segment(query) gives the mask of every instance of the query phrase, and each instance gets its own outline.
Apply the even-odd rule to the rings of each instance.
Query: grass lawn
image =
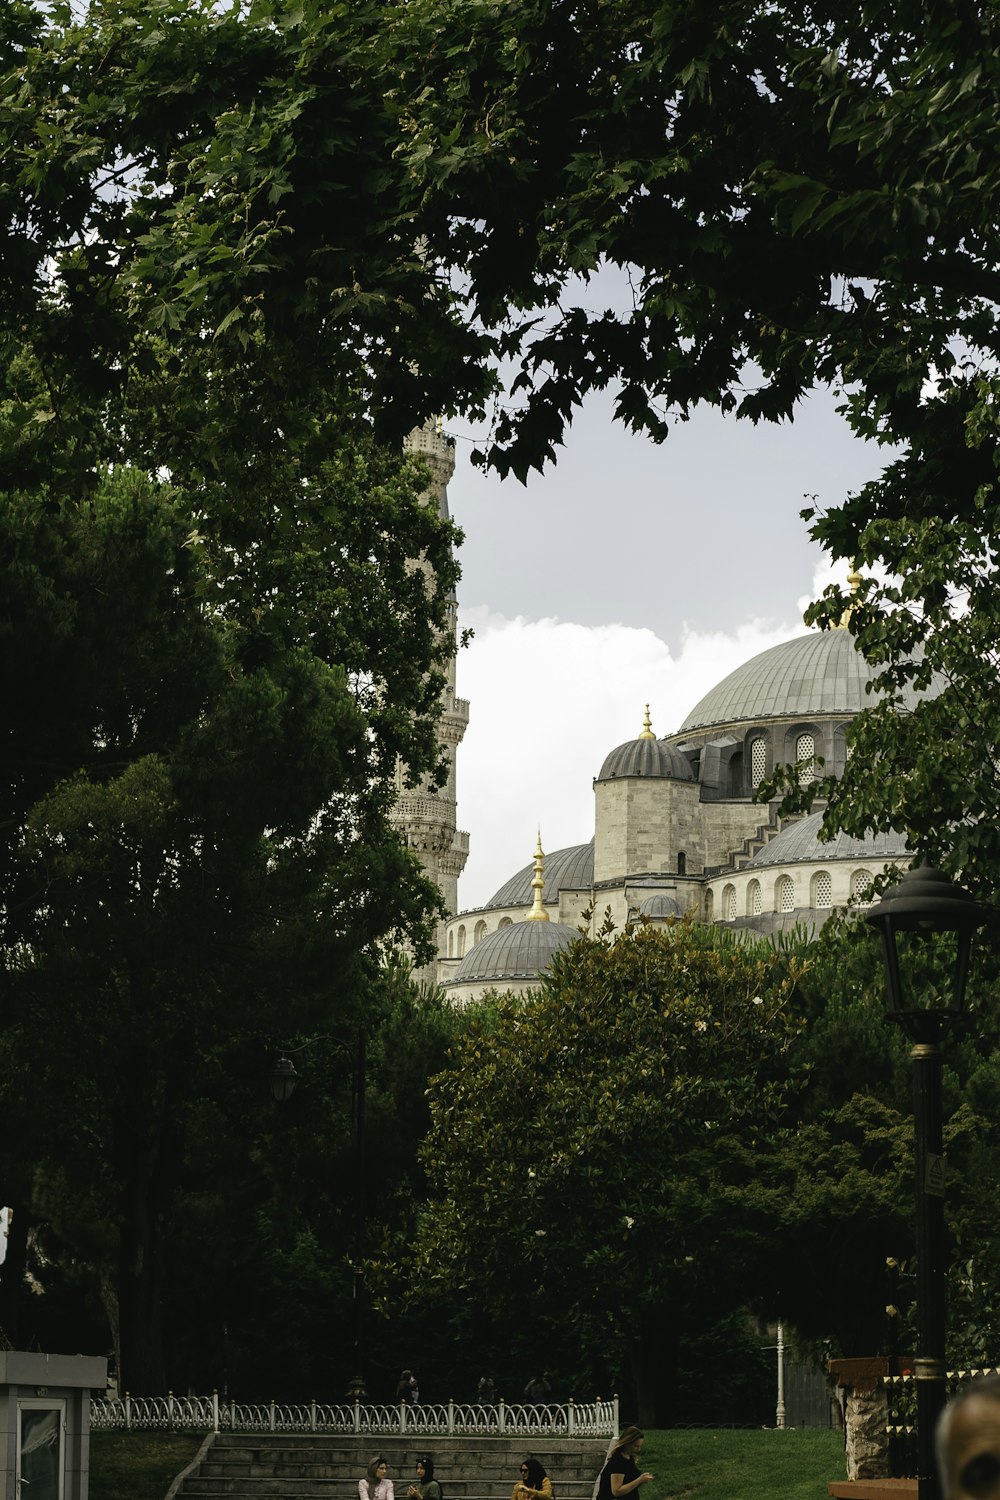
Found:
[[[843,1437],[840,1432],[819,1430],[755,1431],[712,1430],[648,1431],[641,1466],[656,1475],[654,1482],[641,1492],[641,1500],[828,1500],[827,1482],[844,1477]],[[95,1432],[91,1434],[90,1500],[163,1500],[174,1477],[195,1458],[202,1436],[148,1433]]]
[[[648,1432],[639,1467],[654,1474],[655,1480],[640,1492],[644,1500],[739,1500],[828,1500],[827,1483],[845,1477],[843,1434],[837,1431],[808,1429],[766,1430],[673,1430]]]
[[[163,1500],[174,1477],[194,1459],[203,1440],[203,1435],[159,1433],[130,1433],[111,1431],[91,1432],[89,1500]]]

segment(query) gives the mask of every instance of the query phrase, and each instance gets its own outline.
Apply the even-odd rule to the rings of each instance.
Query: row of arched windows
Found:
[[[761,915],[764,909],[764,891],[760,879],[754,878],[748,882],[745,893],[745,911],[740,913],[737,887],[729,883],[723,889],[721,901],[721,921],[735,921],[741,915],[752,917]],[[820,870],[813,875],[810,884],[810,907],[816,909],[830,908],[833,904],[833,880],[830,870]],[[795,888],[792,877],[783,873],[775,881],[773,891],[773,905],[770,909],[780,913],[791,913],[796,909]],[[852,872],[850,883],[850,899],[860,904],[868,900],[872,879],[871,873],[863,868]],[[706,894],[707,909],[706,914],[709,920],[713,919],[712,907],[713,899],[710,889]]]
[[[794,739],[794,762],[797,767],[800,784],[808,784],[817,778],[817,747],[815,733],[803,730]],[[768,741],[765,735],[757,735],[749,741],[750,784],[751,790],[759,787],[767,772],[768,762]],[[743,750],[734,754],[729,763],[729,787],[731,795],[740,795],[743,791]],[[791,749],[790,745],[785,748],[785,755]]]
[[[460,924],[457,929],[452,929],[448,931],[447,949],[449,958],[461,958],[465,956],[467,939],[467,931],[464,924]],[[481,919],[476,923],[472,936],[472,946],[477,944],[488,935],[488,925],[485,919]],[[509,916],[504,916],[499,920],[497,930],[507,927],[513,922]]]

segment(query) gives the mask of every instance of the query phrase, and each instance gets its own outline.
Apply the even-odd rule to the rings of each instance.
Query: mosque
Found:
[[[889,832],[858,839],[841,834],[828,843],[819,842],[820,813],[781,819],[776,804],[754,802],[755,789],[777,764],[793,764],[802,782],[842,772],[848,752],[845,732],[855,714],[878,699],[867,691],[873,672],[857,651],[845,621],[840,628],[797,637],[758,654],[705,693],[676,731],[658,738],[647,710],[636,737],[611,749],[594,776],[594,823],[590,840],[543,856],[540,837],[533,861],[511,876],[482,908],[456,912],[457,876],[467,857],[468,836],[456,831],[454,753],[468,719],[469,704],[455,698],[453,676],[446,690],[443,737],[452,771],[440,794],[424,790],[423,821],[404,816],[403,803],[412,808],[415,794],[402,792],[397,826],[442,888],[452,916],[438,928],[438,961],[432,976],[457,1003],[477,998],[488,989],[523,991],[535,987],[555,952],[573,942],[587,918],[599,926],[608,910],[617,928],[640,918],[659,924],[690,912],[700,921],[772,934],[800,923],[816,930],[835,909],[864,902],[873,877],[891,864],[905,865],[911,858],[901,838]],[[426,459],[431,448],[439,502],[446,511],[446,484],[453,467],[448,439],[429,427],[410,438],[411,447]],[[901,710],[913,708],[918,695],[911,691]]]

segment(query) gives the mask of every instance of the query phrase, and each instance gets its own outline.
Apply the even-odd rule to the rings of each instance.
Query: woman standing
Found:
[[[430,1455],[416,1459],[416,1482],[408,1485],[407,1494],[410,1500],[442,1500],[442,1489],[438,1481],[434,1479],[434,1461]]]
[[[552,1482],[541,1463],[536,1457],[529,1455],[522,1460],[520,1467],[520,1481],[516,1483],[512,1492],[511,1500],[553,1500],[553,1489]]]
[[[366,1476],[358,1483],[359,1500],[394,1500],[393,1482],[387,1477],[387,1462],[382,1456],[376,1456],[368,1463]]]
[[[644,1433],[637,1427],[629,1425],[612,1445],[597,1482],[594,1500],[616,1500],[631,1494],[654,1477],[650,1472],[639,1472],[637,1460],[644,1442]]]

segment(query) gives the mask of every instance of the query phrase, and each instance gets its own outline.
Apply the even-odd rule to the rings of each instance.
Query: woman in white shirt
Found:
[[[393,1482],[387,1477],[387,1464],[384,1458],[377,1456],[368,1463],[366,1476],[359,1481],[358,1487],[360,1500],[394,1500]]]

